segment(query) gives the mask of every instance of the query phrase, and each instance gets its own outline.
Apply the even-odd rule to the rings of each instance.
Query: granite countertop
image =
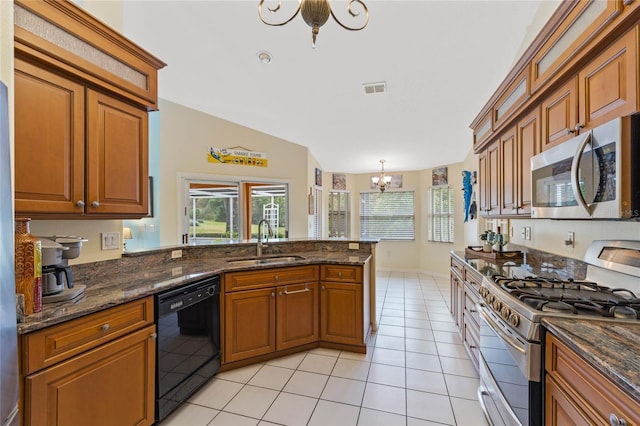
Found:
[[[582,320],[567,318],[555,318],[549,317],[542,320],[544,326],[579,355],[630,395],[634,399],[640,403],[640,340],[640,324],[597,320]]]
[[[358,254],[354,255],[343,252],[314,252],[298,252],[294,254],[304,258],[293,262],[247,266],[233,266],[228,263],[229,258],[187,259],[168,262],[158,262],[152,266],[146,265],[138,270],[120,270],[116,268],[107,275],[101,274],[97,280],[87,279],[75,281],[75,285],[87,285],[84,294],[75,300],[43,304],[43,311],[25,317],[24,321],[17,325],[18,334],[23,334],[89,314],[199,280],[224,272],[317,264],[337,264],[364,265],[371,255]]]

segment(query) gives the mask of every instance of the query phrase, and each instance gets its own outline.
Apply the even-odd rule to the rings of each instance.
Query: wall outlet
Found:
[[[181,258],[182,256],[182,250],[173,250],[171,253],[171,257],[172,259]]]
[[[526,227],[521,227],[520,231],[521,235],[521,237],[524,241],[526,238]]]
[[[120,232],[102,232],[101,235],[101,250],[112,250],[120,248]]]
[[[358,250],[359,248],[359,243],[349,243],[349,247],[347,247],[351,250]]]
[[[564,245],[571,248],[575,247],[575,232],[570,231],[567,235],[567,238],[564,243],[566,244]]]
[[[531,228],[530,226],[526,226],[525,229],[525,240],[531,240]]]

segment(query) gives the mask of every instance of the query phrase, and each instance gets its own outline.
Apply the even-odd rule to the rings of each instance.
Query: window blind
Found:
[[[436,242],[445,242],[449,243],[454,242],[454,194],[453,187],[444,185],[442,186],[430,187],[428,191],[428,196],[429,202],[428,213],[429,231],[428,240]]]
[[[350,192],[332,192],[329,192],[328,230],[328,236],[331,238],[350,238],[350,207]]]
[[[363,238],[376,238],[388,240],[415,240],[415,232],[414,191],[395,191],[386,193],[376,192],[369,192],[361,193],[360,224],[360,233]]]

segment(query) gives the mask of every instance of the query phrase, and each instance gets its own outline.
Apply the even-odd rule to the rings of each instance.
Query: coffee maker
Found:
[[[59,301],[75,299],[79,297],[84,293],[86,286],[74,284],[72,269],[68,264],[68,260],[79,256],[79,253],[82,242],[88,241],[80,237],[66,237],[54,236],[41,238],[43,254],[42,255],[42,283],[43,303],[50,303]]]

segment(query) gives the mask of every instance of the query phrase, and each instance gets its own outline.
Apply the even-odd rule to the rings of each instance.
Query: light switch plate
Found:
[[[101,250],[112,250],[120,248],[120,232],[103,232],[101,235]]]

